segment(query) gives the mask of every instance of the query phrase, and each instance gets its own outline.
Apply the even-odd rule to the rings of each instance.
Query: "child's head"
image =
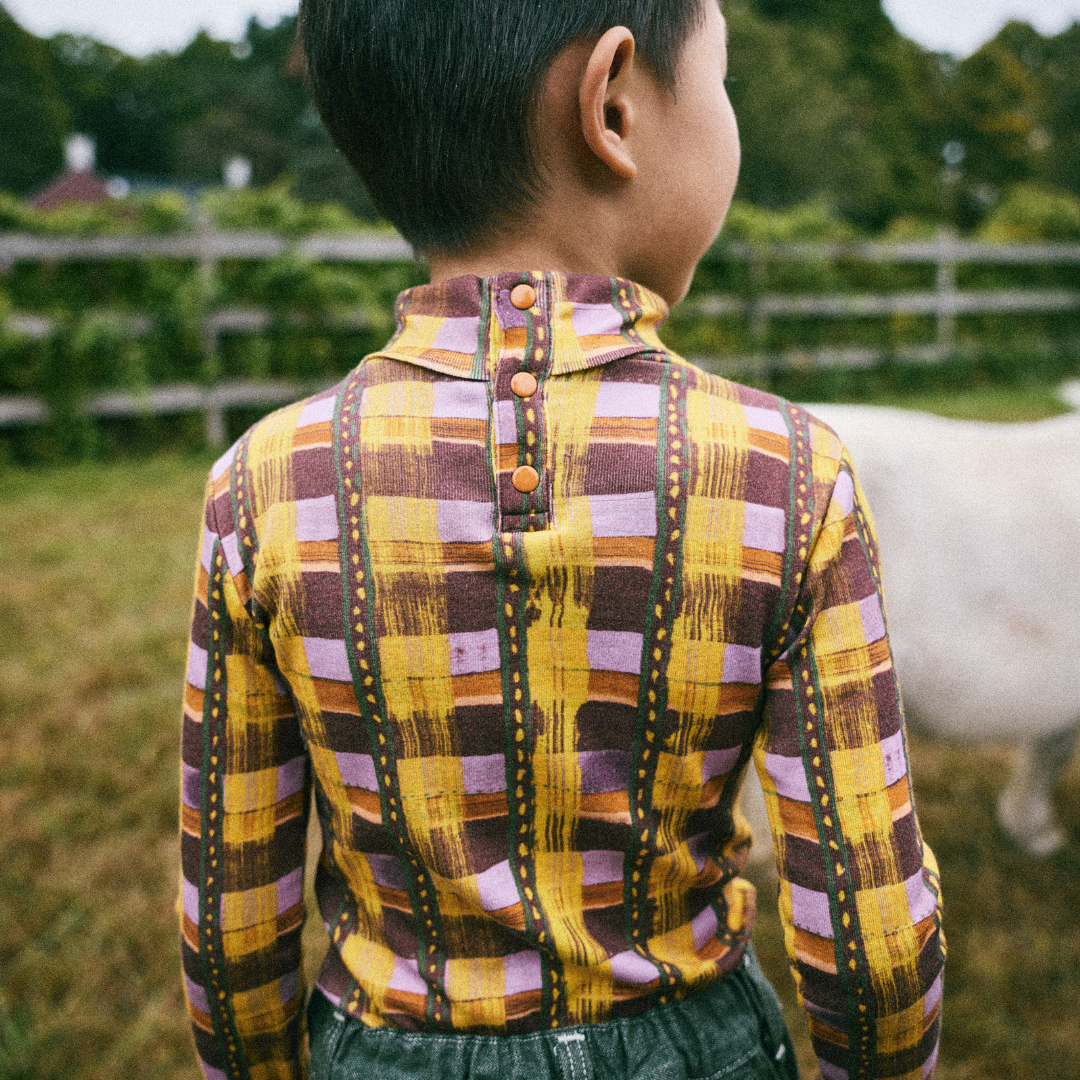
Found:
[[[726,71],[726,30],[716,0],[302,0],[301,23],[309,75],[317,104],[337,144],[363,178],[379,210],[431,261],[465,266],[477,252],[538,253],[522,266],[622,273],[656,289],[672,301],[682,296],[698,259],[717,232],[731,198],[738,170],[738,136],[722,82]]]

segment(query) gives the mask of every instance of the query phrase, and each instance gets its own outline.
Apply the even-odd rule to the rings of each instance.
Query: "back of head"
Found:
[[[535,135],[535,117],[544,76],[559,51],[580,38],[597,37],[613,26],[627,26],[635,36],[637,52],[663,84],[674,90],[680,48],[700,20],[703,0],[302,0],[300,22],[311,88],[331,136],[364,181],[376,206],[420,252],[463,252],[493,232],[504,231],[528,212],[531,201],[543,190],[542,170]]]

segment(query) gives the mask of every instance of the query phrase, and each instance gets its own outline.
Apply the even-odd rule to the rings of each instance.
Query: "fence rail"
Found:
[[[782,316],[859,317],[894,315],[912,315],[969,314],[1065,311],[1080,307],[1080,292],[1065,290],[1041,291],[995,291],[964,293],[949,293],[944,299],[941,292],[885,295],[785,296],[775,295],[761,297],[754,302],[758,311],[768,317]],[[737,314],[746,311],[747,303],[734,298],[716,296],[707,298],[692,306],[705,316]]]
[[[278,234],[249,232],[221,232],[197,230],[190,233],[174,235],[126,235],[86,237],[55,237],[20,234],[0,235],[0,268],[9,268],[20,262],[99,261],[135,259],[153,257],[196,261],[241,260],[259,260],[273,258],[293,250],[306,257],[326,261],[365,262],[390,262],[411,261],[414,257],[412,249],[401,237],[394,235],[326,235],[309,237],[294,241]]]
[[[152,387],[141,393],[126,391],[106,392],[92,396],[85,404],[86,413],[96,418],[135,418],[143,416],[163,416],[187,413],[203,413],[206,442],[211,446],[223,446],[227,440],[225,412],[229,409],[287,404],[323,387],[318,385],[284,380],[240,380],[219,383],[211,388],[188,383]],[[40,398],[28,396],[0,397],[0,427],[39,424],[51,418],[48,405]]]
[[[202,322],[203,335],[210,346],[223,333],[260,333],[270,329],[276,321],[276,315],[270,309],[255,307],[220,308]],[[49,316],[17,312],[9,315],[5,323],[9,331],[34,340],[44,340],[57,331],[57,322]],[[155,323],[149,316],[112,309],[94,309],[96,313],[122,322],[131,337],[142,337],[152,332]],[[338,313],[326,326],[342,329],[356,330],[365,328],[369,322],[367,315],[361,310]],[[304,321],[298,314],[292,317],[293,325],[304,325]]]
[[[744,317],[755,340],[765,341],[770,320],[783,317],[820,318],[869,318],[901,315],[934,317],[937,329],[935,342],[887,351],[913,362],[935,363],[956,352],[958,316],[993,313],[1058,313],[1080,310],[1080,291],[1066,289],[958,291],[957,270],[960,265],[1080,265],[1080,244],[992,244],[962,240],[947,232],[934,239],[893,243],[871,242],[794,243],[763,245],[721,243],[708,254],[707,261],[749,263],[752,281],[764,281],[764,268],[770,261],[814,263],[924,264],[936,267],[935,290],[907,293],[800,295],[759,292],[752,296],[708,295],[684,305],[684,310],[706,318]],[[270,233],[201,230],[170,236],[49,237],[24,234],[0,234],[0,273],[20,263],[91,262],[153,258],[196,261],[205,273],[215,274],[219,262],[230,260],[264,261],[292,251],[312,260],[362,264],[411,261],[415,256],[406,241],[392,234],[314,236],[296,240]],[[87,401],[87,412],[99,418],[203,412],[208,443],[219,445],[225,441],[225,409],[281,404],[314,389],[295,382],[249,381],[202,387],[188,384],[152,387],[143,393],[101,393]],[[794,365],[866,367],[880,362],[887,350],[870,348],[833,348],[736,357],[697,357],[718,370],[764,370]],[[202,327],[207,350],[214,353],[222,333],[261,333],[275,324],[275,313],[263,308],[229,307],[210,312]],[[50,416],[46,402],[34,396],[0,397],[0,427],[40,423]],[[40,340],[56,332],[56,321],[38,313],[12,312],[6,318],[6,331]],[[112,312],[127,321],[127,332],[142,337],[154,329],[148,315]],[[362,312],[341,314],[334,325],[357,330],[366,324]]]
[[[92,261],[154,257],[197,260],[270,259],[292,249],[307,257],[326,261],[363,262],[411,261],[414,257],[413,249],[400,237],[392,234],[325,234],[294,240],[274,233],[199,230],[175,235],[120,235],[85,237],[58,237],[29,234],[0,234],[0,267],[26,262],[87,260]],[[707,261],[779,260],[796,262],[849,261],[876,263],[1080,264],[1080,244],[1054,243],[991,243],[964,240],[945,233],[934,239],[896,242],[864,241],[804,242],[749,244],[744,242],[718,243],[706,257]]]
[[[792,242],[759,245],[743,243],[718,244],[710,254],[710,258],[737,257],[748,261],[761,258],[808,262],[827,261],[849,261],[873,263],[927,264],[958,263],[991,264],[1080,264],[1080,244],[1062,243],[993,243],[963,240],[946,231],[934,239],[896,242],[870,241]]]

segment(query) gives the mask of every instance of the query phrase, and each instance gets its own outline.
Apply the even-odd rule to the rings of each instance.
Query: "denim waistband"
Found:
[[[794,1049],[775,994],[761,971],[750,948],[741,965],[714,984],[679,1001],[657,1006],[638,1016],[527,1034],[505,1035],[407,1032],[390,1026],[371,1028],[342,1014],[316,989],[308,1009],[312,1060],[311,1080],[552,1080],[798,1080]]]

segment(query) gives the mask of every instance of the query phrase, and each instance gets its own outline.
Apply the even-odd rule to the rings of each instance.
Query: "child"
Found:
[[[196,1041],[207,1077],[297,1077],[303,1074],[300,963],[305,833],[312,789],[324,841],[314,887],[332,942],[307,1009],[313,1078],[795,1078],[792,1040],[750,947],[755,893],[739,876],[751,840],[736,797],[751,756],[766,791],[780,876],[779,903],[791,965],[825,1077],[928,1077],[936,1057],[944,949],[936,865],[918,830],[908,780],[902,715],[886,637],[873,527],[845,452],[832,431],[792,404],[704,373],[664,349],[656,330],[720,227],[736,182],[739,138],[724,88],[727,30],[715,0],[303,0],[301,22],[311,82],[324,119],[382,211],[429,261],[433,281],[398,298],[396,335],[337,386],[257,423],[211,471],[188,670],[183,745],[183,960]]]

